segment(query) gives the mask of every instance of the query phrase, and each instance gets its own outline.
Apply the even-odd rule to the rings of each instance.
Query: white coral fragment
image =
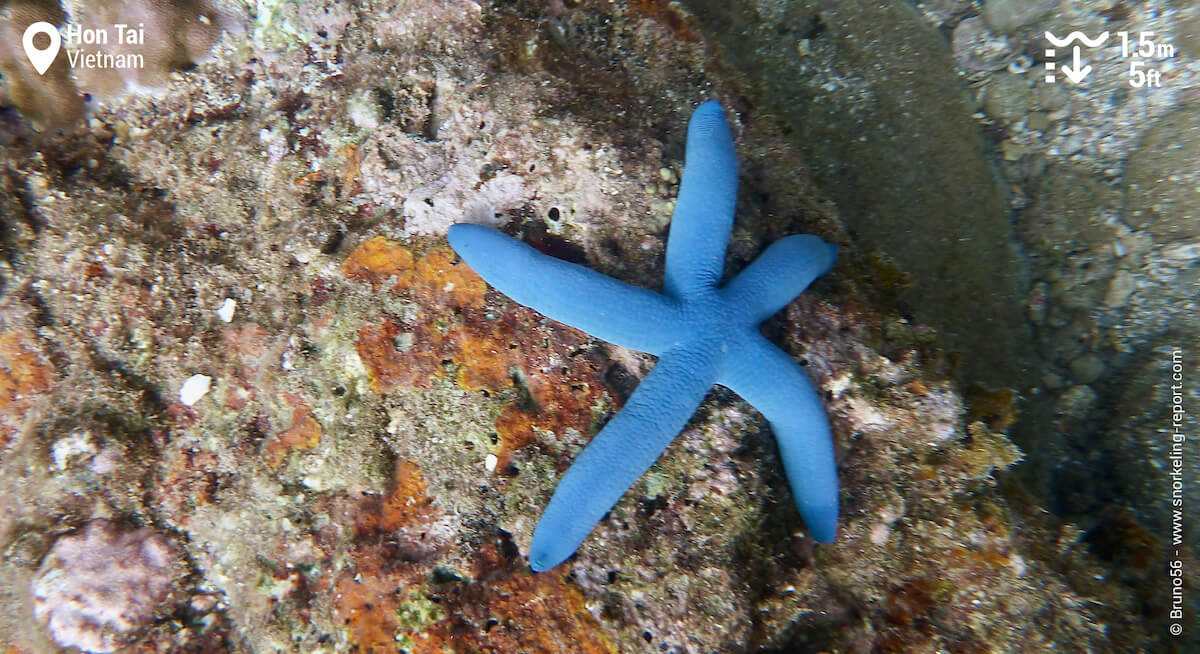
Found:
[[[197,374],[188,378],[181,387],[179,394],[180,402],[187,406],[192,406],[210,391],[212,378],[205,375]]]
[[[216,311],[217,315],[223,322],[227,323],[231,322],[237,307],[236,301],[231,298],[225,298],[223,303]]]

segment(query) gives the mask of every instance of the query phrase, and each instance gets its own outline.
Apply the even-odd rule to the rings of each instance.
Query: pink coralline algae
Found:
[[[127,532],[108,520],[94,520],[78,533],[60,538],[49,552],[32,584],[36,617],[59,645],[89,652],[112,652],[138,634],[170,605],[172,588],[180,570],[176,554],[163,536],[147,527]]]

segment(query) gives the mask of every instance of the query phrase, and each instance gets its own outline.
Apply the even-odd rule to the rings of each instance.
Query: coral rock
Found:
[[[370,282],[374,286],[378,286],[389,277],[399,275],[412,269],[413,258],[411,251],[399,244],[384,237],[380,236],[366,241],[353,251],[343,265],[343,272],[349,277]]]
[[[48,391],[53,383],[54,371],[43,359],[29,334],[17,331],[0,334],[0,446],[4,445],[15,428],[21,424],[31,401],[31,397]]]
[[[163,536],[148,527],[127,532],[107,520],[95,520],[78,533],[60,538],[51,549],[32,585],[37,619],[46,626],[56,642],[65,647],[75,647],[88,652],[112,652],[135,636],[170,606],[172,589],[180,572],[180,565],[172,548]]]
[[[265,446],[265,453],[268,465],[273,469],[277,468],[283,463],[290,452],[311,450],[319,444],[323,431],[321,425],[313,416],[310,408],[306,405],[301,405],[293,409],[291,425],[285,430],[277,434],[268,441]]]

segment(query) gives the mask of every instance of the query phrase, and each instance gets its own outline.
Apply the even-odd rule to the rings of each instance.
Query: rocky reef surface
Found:
[[[773,93],[700,3],[424,0],[295,3],[274,0],[254,3],[143,2],[130,5],[174,39],[157,45],[145,77],[30,76],[10,37],[0,58],[0,184],[0,623],[0,642],[11,651],[596,652],[822,651],[863,652],[1118,650],[1171,647],[1160,622],[1165,599],[1146,590],[1162,554],[1139,514],[1109,506],[1100,521],[1055,520],[1006,473],[1023,455],[1008,437],[1019,405],[1010,390],[961,391],[960,356],[934,311],[907,312],[917,297],[963,297],[964,288],[913,294],[924,273],[859,233],[861,212],[903,195],[896,179],[855,181],[875,191],[846,206],[853,192],[832,187],[827,156],[869,157],[869,147],[806,147]],[[548,253],[642,286],[658,285],[689,113],[710,96],[723,101],[737,136],[743,183],[726,269],[733,275],[780,236],[815,232],[841,245],[838,267],[766,326],[765,333],[805,364],[826,399],[835,434],[844,509],[838,542],[816,546],[796,514],[765,421],[731,392],[714,389],[681,436],[563,567],[533,575],[522,556],[559,475],[654,363],[651,357],[611,346],[551,321],[492,292],[444,243],[447,226],[462,219],[496,225]],[[942,128],[971,142],[922,141],[950,170],[969,171],[988,199],[977,211],[1003,218],[985,147],[967,93],[941,77],[929,88],[862,70],[866,48],[836,57],[860,33],[885,44],[899,21],[922,41],[939,38],[927,22],[981,20],[952,1],[926,11],[806,6],[793,49],[803,66],[825,57],[809,78],[850,94],[887,99],[953,91]],[[1146,363],[1113,424],[1131,428],[1162,403],[1161,370]],[[4,5],[6,35],[22,15],[53,20],[63,8],[29,0]],[[1156,212],[1189,206],[1182,186],[1178,202],[1142,207],[1129,233],[1158,236]],[[977,253],[981,271],[1020,264],[1007,243],[989,243]],[[731,30],[790,16],[766,2],[723,22]],[[987,315],[1004,317],[1025,272],[1003,275]],[[933,210],[936,184],[921,190],[907,220]],[[949,46],[928,53],[943,74],[955,64]],[[1103,296],[1130,300],[1115,269]],[[1084,350],[1060,364],[1090,378]],[[1142,165],[1143,184],[1158,183],[1157,158]],[[883,144],[890,158],[903,150],[906,136]],[[943,198],[949,206],[971,205],[971,194]],[[1108,197],[1113,184],[1104,179],[1089,197]],[[804,129],[832,136],[841,128],[832,123]]]

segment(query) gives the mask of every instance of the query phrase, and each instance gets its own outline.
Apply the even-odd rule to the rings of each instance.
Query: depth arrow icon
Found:
[[[1079,46],[1073,46],[1073,67],[1065,65],[1061,66],[1062,71],[1072,83],[1078,84],[1093,70],[1091,65],[1081,66],[1081,50]]]

